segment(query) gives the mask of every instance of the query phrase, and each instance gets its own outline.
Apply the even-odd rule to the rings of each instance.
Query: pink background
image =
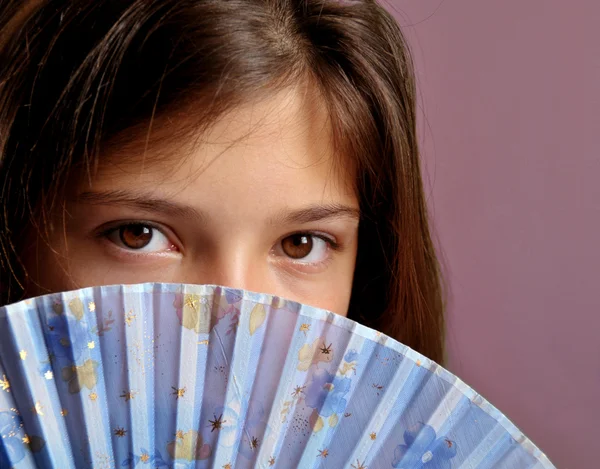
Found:
[[[427,187],[439,239],[445,255],[452,297],[449,312],[449,368],[497,406],[544,451],[558,468],[587,469],[600,468],[600,287],[600,208],[600,3],[596,0],[382,0],[382,4],[392,11],[408,35],[415,56],[422,109],[420,115]]]

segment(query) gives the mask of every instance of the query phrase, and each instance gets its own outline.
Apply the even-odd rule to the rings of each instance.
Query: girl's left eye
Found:
[[[277,250],[279,255],[282,255],[300,263],[313,264],[324,262],[328,257],[328,248],[333,245],[333,241],[327,240],[322,237],[308,233],[298,233],[288,236],[281,240]]]
[[[135,223],[122,225],[111,230],[105,236],[117,246],[123,249],[140,252],[158,252],[171,251],[175,249],[173,245],[165,235],[158,229],[147,224]]]

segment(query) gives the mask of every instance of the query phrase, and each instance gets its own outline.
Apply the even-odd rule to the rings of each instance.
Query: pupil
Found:
[[[297,234],[298,235],[293,235],[283,240],[282,245],[284,251],[286,255],[292,258],[296,259],[300,259],[305,257],[311,252],[313,245],[312,237],[307,235]]]
[[[308,242],[307,237],[305,236],[298,235],[294,236],[294,244],[297,246],[299,246],[303,244],[307,244]]]
[[[120,228],[120,237],[122,242],[128,247],[134,249],[140,249],[148,245],[152,237],[152,230],[150,227],[143,225],[130,225]]]

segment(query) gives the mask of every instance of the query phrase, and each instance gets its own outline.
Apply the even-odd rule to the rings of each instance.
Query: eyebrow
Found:
[[[192,218],[204,223],[207,221],[207,217],[193,207],[160,198],[156,198],[148,194],[138,193],[132,193],[120,190],[113,190],[109,191],[83,192],[77,196],[77,201],[81,203],[95,205],[110,205],[125,206],[134,209],[166,215],[184,218]]]
[[[313,222],[327,219],[346,218],[356,219],[358,221],[360,214],[359,210],[353,207],[335,203],[322,205],[315,205],[290,212],[283,211],[273,217],[269,221],[273,224],[300,224]]]
[[[154,197],[149,194],[119,190],[109,191],[90,191],[81,193],[77,197],[77,202],[93,205],[119,205],[143,211],[189,219],[195,219],[204,225],[208,220],[208,216],[191,206],[172,201]],[[268,224],[303,224],[327,219],[346,218],[354,219],[358,221],[360,217],[359,209],[341,204],[332,203],[320,205],[313,205],[298,210],[290,211],[283,210],[268,219]]]

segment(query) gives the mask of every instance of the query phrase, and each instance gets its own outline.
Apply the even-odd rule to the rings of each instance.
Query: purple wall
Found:
[[[452,295],[449,313],[449,368],[508,415],[560,468],[600,468],[596,430],[600,415],[600,2],[553,0],[381,0],[397,18],[410,39],[417,64],[418,84],[422,101],[421,124],[426,177],[439,238],[444,251]]]

